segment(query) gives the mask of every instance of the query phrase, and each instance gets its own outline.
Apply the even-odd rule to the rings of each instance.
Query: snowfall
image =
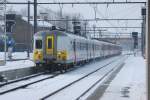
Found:
[[[137,56],[130,55],[125,61],[124,59],[125,64],[120,71],[112,81],[107,88],[102,96],[99,100],[146,100],[147,93],[146,90],[146,64],[145,59],[144,59],[139,55],[135,55]],[[78,78],[80,75],[84,75],[87,72],[93,69],[91,67],[95,68],[99,67],[96,65],[102,65],[107,62],[107,61],[103,60],[105,61],[95,62],[89,65],[89,68],[84,68],[84,67],[80,69],[70,73],[71,74],[62,75],[49,81],[45,81],[34,85],[29,86],[28,88],[15,91],[11,93],[9,93],[5,95],[1,95],[0,98],[0,99],[7,100],[12,100],[12,98],[15,100],[27,99],[37,100],[37,98],[51,92],[60,87],[71,80]],[[7,61],[6,65],[0,66],[0,71],[6,71],[16,69],[24,68],[34,66],[34,64],[32,60],[32,55],[31,58],[27,58],[26,53],[24,52],[22,53],[14,53],[13,56],[14,58],[12,59],[24,59],[26,60],[12,61]],[[62,97],[55,97],[60,100],[73,100],[75,94],[78,94],[77,89],[81,89],[81,91],[83,87],[83,83],[81,83],[76,89],[75,93],[70,94],[69,91],[70,97],[69,99],[65,99],[66,97],[63,99],[63,95],[57,95]],[[91,84],[91,80],[94,81],[91,79],[90,78],[89,83],[87,79],[86,83]],[[96,79],[96,73],[94,76],[93,79]],[[109,58],[108,61],[109,61],[113,60],[110,58]],[[91,90],[90,93],[91,93],[95,90]],[[69,78],[65,80],[65,77]],[[55,100],[57,99],[53,98],[51,99]],[[114,58],[117,59],[117,57]],[[49,85],[52,84],[51,86]],[[58,83],[59,81],[59,85]]]

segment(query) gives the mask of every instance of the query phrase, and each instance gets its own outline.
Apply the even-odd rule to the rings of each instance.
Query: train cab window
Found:
[[[48,49],[51,49],[52,47],[52,38],[48,38]]]
[[[36,40],[36,41],[35,45],[36,49],[41,49],[42,47],[42,40]]]

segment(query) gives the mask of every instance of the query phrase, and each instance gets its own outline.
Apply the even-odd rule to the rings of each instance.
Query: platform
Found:
[[[27,56],[26,52],[16,52],[14,53],[13,54],[12,59],[8,59],[7,57],[7,61],[6,65],[2,64],[0,66],[0,72],[2,72],[6,71],[19,69],[31,67],[35,66],[34,62],[32,60],[32,53],[30,54],[30,58],[27,58]],[[3,57],[3,55],[4,55],[1,51],[0,54],[0,59],[5,59]],[[2,62],[1,61],[3,60],[0,60],[0,62],[0,63],[4,63]]]
[[[146,62],[141,56],[131,56],[125,61],[125,65],[124,66],[114,79],[112,81],[101,98],[98,100],[146,100]]]

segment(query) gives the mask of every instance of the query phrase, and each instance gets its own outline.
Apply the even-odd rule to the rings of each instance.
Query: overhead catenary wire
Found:
[[[42,4],[57,4],[57,5],[72,4],[72,5],[75,5],[75,4],[91,4],[91,5],[97,5],[97,4],[106,4],[106,5],[109,5],[109,4],[124,4],[125,3],[125,4],[136,4],[137,3],[137,4],[145,4],[145,2],[128,2],[128,1],[127,2],[116,2],[116,1],[114,2],[109,1],[109,2],[60,2],[60,1],[58,2],[58,1],[55,1],[55,2],[47,2],[47,3],[44,3],[44,2],[38,2],[37,4],[39,5],[42,5]],[[110,21],[111,19],[105,19],[103,18],[103,19],[101,19],[101,20],[104,20],[104,21]],[[110,23],[111,26],[117,26],[112,24],[111,22],[107,22],[107,23]],[[100,19],[96,19],[96,21],[100,21]],[[117,28],[115,29],[117,31],[118,30]],[[120,19],[120,20],[124,20],[124,19]],[[61,21],[61,20],[57,20],[57,21]],[[115,19],[112,19],[112,20],[115,20]],[[116,20],[119,20],[119,19],[116,19]],[[81,21],[84,21],[84,20],[81,20]],[[89,21],[92,21],[92,20],[89,20]],[[32,2],[31,2],[32,5]],[[97,11],[96,12],[97,13]],[[131,20],[133,20],[131,19]],[[9,3],[8,4],[9,4]],[[127,19],[126,19],[127,20]],[[130,19],[129,19],[130,20]],[[136,20],[136,19],[135,19]],[[86,21],[87,21],[87,20]]]
[[[45,5],[46,4],[51,4],[56,5],[60,4],[67,5],[73,5],[71,4],[78,5],[83,5],[88,4],[86,5],[91,4],[146,4],[146,2],[123,2],[125,1],[121,2],[118,2],[114,1],[116,2],[38,2],[37,4]],[[29,4],[26,2],[6,2],[6,4],[20,4],[24,5],[25,4]],[[34,2],[29,3],[32,4],[34,4]],[[0,4],[1,4],[1,3],[0,2]]]

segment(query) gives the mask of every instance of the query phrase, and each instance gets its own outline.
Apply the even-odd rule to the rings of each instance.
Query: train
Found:
[[[63,68],[67,68],[68,65],[74,65],[88,62],[92,60],[107,57],[121,54],[121,46],[108,42],[101,41],[93,39],[90,39],[80,36],[70,33],[64,31],[56,30],[48,30],[46,31],[40,31],[35,34],[34,34],[33,53],[33,58],[36,65],[36,66],[52,64],[55,64],[63,66]]]

